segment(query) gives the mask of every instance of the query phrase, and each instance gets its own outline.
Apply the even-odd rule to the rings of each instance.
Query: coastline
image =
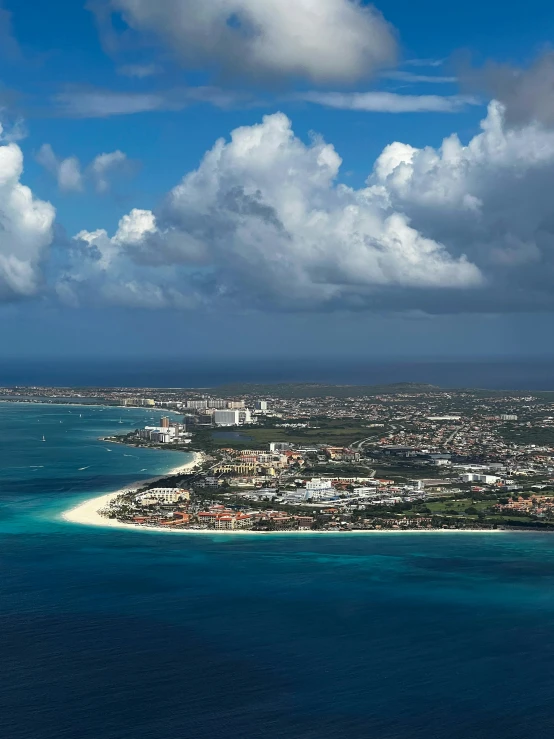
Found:
[[[152,483],[172,475],[190,471],[204,460],[204,454],[200,452],[193,452],[194,456],[190,462],[172,469],[165,474],[131,484],[117,491],[90,498],[61,514],[61,518],[68,523],[103,528],[115,528],[136,531],[146,531],[166,534],[189,535],[233,536],[318,536],[322,535],[329,536],[384,534],[448,534],[454,533],[473,534],[506,533],[508,529],[376,529],[344,531],[320,530],[256,531],[243,529],[229,530],[196,529],[192,528],[181,529],[125,523],[102,516],[100,512],[120,496],[145,484]]]
[[[132,483],[119,490],[90,498],[63,512],[58,516],[66,522],[83,526],[97,527],[170,534],[190,535],[235,536],[319,536],[323,535],[330,536],[384,534],[483,534],[514,533],[549,533],[545,531],[536,531],[524,529],[506,528],[475,529],[457,528],[405,529],[407,528],[389,529],[320,530],[306,529],[263,531],[254,531],[247,529],[220,530],[195,528],[174,528],[143,524],[127,523],[101,515],[101,511],[122,495],[171,476],[189,472],[204,462],[207,455],[203,452],[193,451],[189,452],[182,452],[194,455],[189,462],[170,469],[166,473]],[[109,439],[110,443],[124,444],[126,442]],[[99,437],[99,441],[108,441],[108,437]]]
[[[189,472],[204,461],[204,454],[200,452],[192,452],[193,458],[188,462],[171,469],[166,473],[145,480],[141,480],[130,484],[119,490],[88,499],[61,514],[61,518],[67,522],[81,525],[113,528],[138,529],[134,524],[126,524],[100,515],[100,511],[106,507],[114,500],[126,493],[137,489],[146,484],[153,483],[173,475]],[[155,530],[160,530],[156,527],[148,527]]]

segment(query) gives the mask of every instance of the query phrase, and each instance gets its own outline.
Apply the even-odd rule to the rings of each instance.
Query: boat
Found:
[[[45,436],[43,434],[42,441],[42,442],[46,442]]]

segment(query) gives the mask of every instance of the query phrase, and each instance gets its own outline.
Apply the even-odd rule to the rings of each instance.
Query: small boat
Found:
[[[42,442],[46,442],[45,436],[43,434],[42,441]]]

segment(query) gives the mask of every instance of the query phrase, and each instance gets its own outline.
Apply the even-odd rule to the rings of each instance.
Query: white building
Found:
[[[216,426],[236,426],[240,424],[240,414],[238,410],[215,410],[213,417],[214,422]]]
[[[236,409],[232,410],[214,410],[213,419],[216,426],[235,426],[249,424],[252,422],[251,412],[247,409]]]
[[[516,421],[518,420],[518,416],[514,414],[502,414],[499,418],[503,421]]]
[[[218,399],[209,399],[207,408],[211,408],[220,410],[227,409],[228,403],[226,400]]]
[[[142,502],[153,501],[165,504],[177,503],[182,500],[190,500],[190,493],[186,490],[175,488],[153,488],[138,496],[137,499]]]
[[[268,405],[267,401],[256,401],[255,406],[256,410],[263,411],[267,411],[268,409]]]
[[[461,476],[461,481],[468,483],[476,482],[489,485],[495,484],[499,478],[493,475],[469,473]]]
[[[291,449],[291,444],[286,442],[271,442],[270,445],[270,451],[273,452],[287,451]]]
[[[353,494],[356,496],[366,496],[371,495],[382,494],[378,491],[376,486],[371,487],[358,487],[353,489]]]
[[[204,409],[208,408],[208,401],[206,400],[188,400],[185,406],[189,409]]]
[[[305,486],[306,494],[306,499],[313,500],[311,499],[317,500],[334,492],[332,481],[328,479],[314,478],[310,481],[307,481]]]
[[[139,431],[139,436],[143,439],[160,443],[170,443],[176,440],[177,430],[174,426],[168,428],[159,426],[157,427],[151,426],[147,426]]]
[[[300,489],[296,491],[287,491],[283,496],[283,502],[288,503],[301,503],[310,500],[310,493],[304,489]]]
[[[239,420],[241,424],[251,424],[252,422],[252,415],[250,410],[249,409],[239,410]]]

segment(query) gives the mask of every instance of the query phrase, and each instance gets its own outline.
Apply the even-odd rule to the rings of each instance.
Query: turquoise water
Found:
[[[100,436],[123,434],[149,423],[158,423],[160,414],[150,410],[64,405],[0,403],[0,431],[2,438],[0,445],[0,533],[42,525],[48,521],[53,523],[62,511],[88,497],[119,489],[132,482],[161,474],[191,459],[189,454],[157,450],[139,449],[97,441]]]
[[[164,535],[152,532],[99,529],[72,525],[59,519],[59,512],[89,494],[98,494],[175,465],[173,454],[144,450],[135,460],[124,447],[117,448],[94,441],[98,435],[144,420],[144,412],[130,411],[119,425],[119,411],[83,409],[79,420],[62,408],[0,406],[1,449],[0,508],[0,727],[8,739],[64,739],[275,738],[322,739],[343,737],[441,739],[544,739],[553,735],[554,716],[554,537],[543,534],[401,534],[305,536]]]

